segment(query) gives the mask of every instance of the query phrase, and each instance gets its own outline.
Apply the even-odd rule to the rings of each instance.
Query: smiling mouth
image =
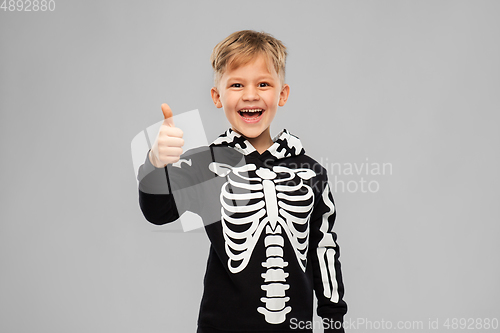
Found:
[[[263,109],[243,109],[238,111],[241,117],[248,119],[255,119],[260,117],[264,111]]]

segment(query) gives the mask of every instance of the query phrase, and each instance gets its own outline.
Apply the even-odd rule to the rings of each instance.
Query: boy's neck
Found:
[[[256,138],[251,138],[245,137],[256,150],[261,154],[267,150],[274,143],[270,135],[270,129],[268,128],[263,132]]]

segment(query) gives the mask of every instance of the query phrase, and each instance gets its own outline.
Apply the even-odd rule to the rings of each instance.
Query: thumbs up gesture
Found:
[[[168,105],[164,103],[161,106],[164,117],[164,120],[161,126],[157,137],[151,149],[149,156],[150,161],[156,168],[162,168],[170,163],[174,163],[178,161],[183,151],[182,147],[184,144],[183,135],[183,131],[176,127],[174,124],[172,111]]]

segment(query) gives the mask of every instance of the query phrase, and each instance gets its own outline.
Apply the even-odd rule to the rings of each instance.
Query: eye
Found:
[[[259,87],[265,87],[269,86],[269,84],[264,82],[260,83],[259,82]]]
[[[230,87],[241,88],[241,84],[239,83],[235,83],[231,85],[232,86]]]

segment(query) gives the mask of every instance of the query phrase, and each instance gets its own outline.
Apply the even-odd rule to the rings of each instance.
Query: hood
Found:
[[[220,135],[217,139],[212,142],[210,146],[225,146],[233,148],[246,156],[255,156],[255,157],[263,160],[268,159],[281,159],[305,154],[305,151],[301,143],[299,138],[293,135],[284,129],[272,139],[274,143],[264,152],[260,155],[258,152],[247,139],[240,134],[229,128],[226,132]]]

